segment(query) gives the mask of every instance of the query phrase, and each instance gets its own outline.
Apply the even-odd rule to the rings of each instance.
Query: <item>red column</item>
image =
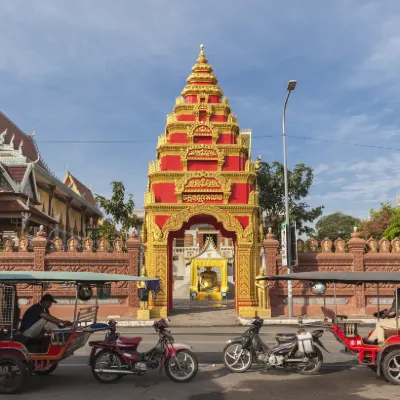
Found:
[[[274,238],[274,234],[270,231],[266,236],[266,238],[263,243],[264,250],[265,254],[266,264],[266,275],[271,276],[278,275],[279,273],[277,261],[277,256],[279,245],[279,241]],[[269,298],[269,302],[271,309],[278,301],[275,286],[275,284],[272,284],[268,292]]]
[[[347,243],[348,249],[349,247],[349,252],[353,254],[353,265],[352,270],[356,272],[360,272],[364,271],[364,252],[366,241],[360,237],[360,233],[355,229],[351,235],[351,239]],[[355,287],[355,303],[354,305],[357,311],[357,314],[365,315],[365,309],[366,305],[365,298],[365,284]]]
[[[33,269],[36,271],[45,271],[45,257],[47,242],[46,234],[44,230],[43,226],[41,226],[39,231],[34,239],[32,239],[32,245],[34,253],[34,264]],[[41,286],[33,285],[33,302],[39,302],[42,296],[42,290]]]
[[[129,238],[126,242],[126,246],[128,254],[128,274],[134,276],[139,276],[138,266],[140,243],[136,232],[132,232]],[[138,299],[137,286],[136,282],[129,282],[129,293],[128,297],[129,315],[133,315],[136,313],[138,306]]]

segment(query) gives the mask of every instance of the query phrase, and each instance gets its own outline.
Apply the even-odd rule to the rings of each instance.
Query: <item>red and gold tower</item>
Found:
[[[224,236],[232,238],[235,244],[235,306],[240,316],[249,317],[256,315],[258,305],[255,292],[255,278],[260,262],[259,252],[262,238],[258,231],[260,222],[255,169],[255,164],[250,159],[250,135],[241,132],[236,117],[232,113],[227,98],[223,96],[223,91],[217,84],[217,80],[201,46],[200,54],[187,80],[188,84],[177,99],[173,112],[168,115],[165,131],[158,139],[156,160],[149,163],[148,186],[145,195],[145,220],[143,230],[143,241],[146,251],[146,265],[149,276],[160,277],[162,290],[151,305],[152,317],[165,316],[172,307],[172,244],[175,237],[183,236],[183,232],[195,223],[210,223],[222,232]]]

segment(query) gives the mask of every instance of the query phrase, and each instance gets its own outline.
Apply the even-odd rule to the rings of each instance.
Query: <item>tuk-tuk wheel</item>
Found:
[[[16,357],[12,356],[0,356],[0,393],[5,394],[12,394],[16,393],[27,383],[28,377],[28,372],[27,367],[23,361]]]
[[[55,371],[58,366],[58,364],[53,364],[49,369],[43,370],[34,370],[33,372],[37,375],[41,376],[45,376],[49,375],[54,371]]]
[[[393,384],[400,385],[400,349],[396,349],[386,354],[383,360],[382,364],[382,368],[384,376],[389,382]]]

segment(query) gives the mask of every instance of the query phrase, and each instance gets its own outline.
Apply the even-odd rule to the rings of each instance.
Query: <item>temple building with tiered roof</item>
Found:
[[[102,216],[91,190],[68,171],[63,180],[57,178],[41,157],[33,135],[26,134],[2,113],[0,111],[0,249],[2,239],[6,237],[12,237],[16,243],[22,236],[32,237],[42,224],[51,239],[58,236],[66,242],[71,236],[80,239],[86,235],[86,228],[90,221],[98,221]]]

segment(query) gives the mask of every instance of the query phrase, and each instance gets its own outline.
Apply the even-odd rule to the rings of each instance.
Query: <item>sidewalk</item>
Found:
[[[251,319],[246,319],[238,317],[234,309],[217,310],[213,309],[191,309],[189,310],[181,310],[173,312],[169,315],[171,327],[230,327],[250,325]],[[106,319],[113,319],[122,327],[151,327],[156,319],[145,321],[141,321],[134,318],[126,317],[110,316]],[[298,325],[298,317],[290,318],[286,316],[279,316],[263,320],[265,325],[278,325],[283,326]],[[376,323],[376,319],[369,316],[360,316],[350,315],[347,319],[359,321],[366,325],[372,325]],[[303,323],[311,323],[323,320],[323,315],[319,316],[306,316],[302,317]]]

